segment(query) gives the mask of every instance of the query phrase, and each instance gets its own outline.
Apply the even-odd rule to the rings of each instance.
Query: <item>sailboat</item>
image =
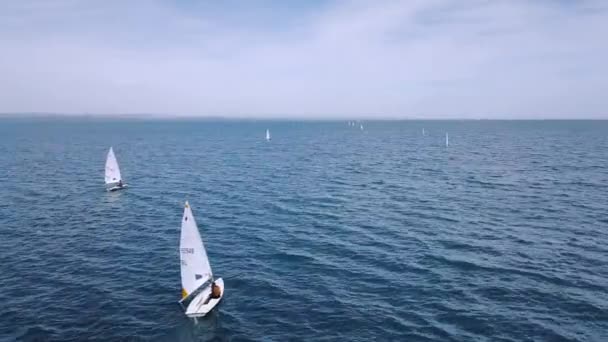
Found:
[[[447,132],[446,134],[445,141],[446,147],[450,146],[449,145],[449,137]]]
[[[179,302],[188,317],[200,317],[204,316],[214,308],[219,302],[223,296],[224,292],[224,283],[222,278],[214,278],[207,254],[199,231],[191,209],[189,203],[186,202],[182,219],[180,243],[181,276],[182,290],[182,298]],[[214,284],[216,291],[219,287],[219,295],[212,296],[214,291]]]
[[[426,129],[422,128],[422,135],[425,136],[426,135],[425,130]]]
[[[360,124],[360,130],[363,131],[363,129],[364,129],[362,124]]]
[[[123,183],[119,167],[112,147],[110,147],[107,155],[105,167],[105,179],[106,189],[109,191],[113,191],[121,189],[127,186]]]
[[[267,128],[266,133],[266,140],[269,141],[271,140],[271,138],[269,130]]]

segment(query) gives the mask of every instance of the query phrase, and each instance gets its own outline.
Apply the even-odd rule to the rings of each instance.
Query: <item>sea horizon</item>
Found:
[[[421,117],[415,117],[351,116],[333,116],[329,115],[319,116],[285,116],[245,115],[241,116],[225,115],[151,114],[117,114],[95,113],[90,114],[50,113],[39,112],[29,113],[7,113],[0,113],[0,119],[84,119],[107,120],[195,120],[206,121],[283,121],[320,122],[365,121],[371,122],[376,121],[382,122],[383,121],[607,121],[608,118],[597,117],[584,117],[580,118],[568,117],[564,118],[558,117],[539,117],[535,118],[490,116],[477,118],[473,117],[433,117],[429,118]]]

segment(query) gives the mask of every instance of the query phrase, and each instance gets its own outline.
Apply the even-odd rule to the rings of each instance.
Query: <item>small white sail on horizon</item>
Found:
[[[110,147],[107,155],[105,167],[105,182],[106,186],[110,191],[119,189],[123,187],[122,183],[122,179],[120,169],[112,147]]]
[[[449,136],[447,132],[446,133],[445,142],[447,148],[449,145]]]
[[[266,133],[266,140],[269,141],[271,140],[271,138],[269,130],[267,128]]]
[[[186,315],[192,317],[197,317],[206,315],[209,311],[214,308],[223,296],[224,288],[224,284],[222,278],[214,279],[208,256],[192,211],[188,202],[186,202],[183,215],[181,227],[180,244],[181,277],[182,289],[182,298],[179,304],[192,298],[185,310]],[[215,283],[221,290],[219,298],[211,298],[212,293],[211,284]]]
[[[426,135],[425,130],[426,129],[422,128],[422,135],[425,136]]]

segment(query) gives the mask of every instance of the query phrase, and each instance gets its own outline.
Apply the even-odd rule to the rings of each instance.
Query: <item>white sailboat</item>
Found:
[[[269,141],[271,140],[271,138],[269,130],[267,128],[266,133],[266,140]]]
[[[362,124],[360,124],[360,130],[363,131],[364,129]]]
[[[426,129],[422,128],[422,135],[425,136],[426,135],[425,130]]]
[[[182,293],[182,298],[179,302],[185,310],[185,314],[189,317],[200,317],[204,316],[214,308],[219,302],[223,296],[224,292],[224,283],[222,278],[214,278],[207,254],[199,231],[188,202],[186,202],[181,226],[180,249]],[[214,283],[220,290],[219,295],[212,296],[212,286]]]
[[[106,189],[109,191],[113,191],[121,189],[127,186],[123,183],[119,167],[112,147],[110,147],[107,155],[105,167],[105,179]]]
[[[449,145],[449,137],[447,132],[446,134],[445,141],[446,147],[450,146]]]

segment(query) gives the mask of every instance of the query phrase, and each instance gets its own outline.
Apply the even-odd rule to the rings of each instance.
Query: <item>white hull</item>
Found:
[[[121,187],[116,184],[107,184],[106,186],[106,190],[109,191],[115,191],[123,189],[127,187],[127,184],[123,184],[122,187]]]
[[[216,285],[220,287],[221,291],[220,297],[216,299],[210,299],[206,304],[205,302],[209,297],[211,293],[211,286],[209,286],[198,294],[189,304],[186,310],[185,314],[189,317],[202,317],[209,313],[220,301],[224,295],[224,283],[222,277],[215,280]]]

